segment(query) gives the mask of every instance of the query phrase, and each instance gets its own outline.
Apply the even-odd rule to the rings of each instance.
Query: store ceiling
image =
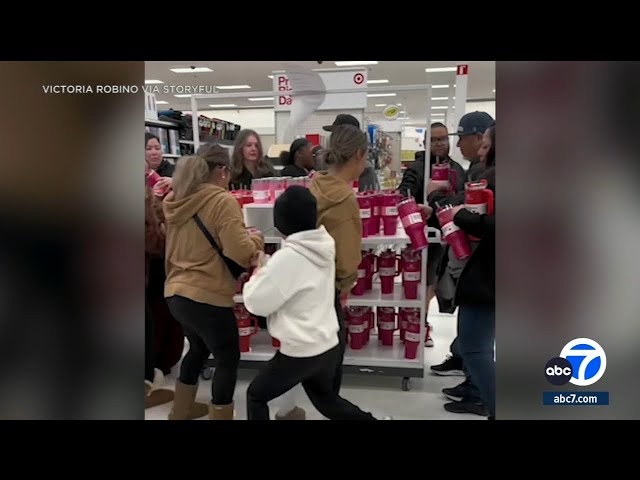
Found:
[[[248,61],[238,62],[220,61],[208,62],[186,61],[174,62],[146,62],[145,80],[159,80],[170,86],[206,86],[249,85],[251,89],[231,89],[224,92],[246,93],[246,98],[235,98],[224,100],[199,100],[198,105],[199,110],[212,110],[211,104],[234,104],[238,107],[254,107],[273,104],[267,101],[248,101],[256,92],[272,90],[272,81],[268,76],[275,70],[285,70],[285,64],[295,63],[312,69],[325,68],[337,68],[333,61],[324,61],[321,66],[316,62],[284,62]],[[455,72],[433,73],[426,73],[424,68],[451,67],[460,64],[469,64],[468,90],[467,94],[468,100],[495,100],[495,62],[475,62],[457,61],[446,62],[380,61],[377,65],[366,66],[369,70],[368,80],[387,79],[389,83],[368,86],[385,86],[427,84],[438,85],[449,84],[450,88],[434,89],[431,97],[454,97]],[[396,97],[369,98],[367,113],[376,115],[384,109],[377,104],[402,103],[402,108],[410,118],[418,120],[425,117],[426,97],[425,92],[397,92]],[[156,93],[157,100],[169,102],[158,107],[162,109],[169,108],[186,111],[191,109],[189,98],[177,98],[171,93],[166,93],[160,88],[161,93]],[[210,67],[214,72],[196,73],[173,73],[170,68],[189,67]],[[445,100],[436,100],[431,104],[446,106],[449,102]]]

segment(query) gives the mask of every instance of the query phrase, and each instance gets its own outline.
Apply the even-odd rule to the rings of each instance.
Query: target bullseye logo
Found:
[[[364,75],[360,73],[356,73],[353,78],[354,82],[358,85],[362,84],[364,81]]]

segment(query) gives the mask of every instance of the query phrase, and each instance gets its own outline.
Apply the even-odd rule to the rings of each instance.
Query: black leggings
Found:
[[[145,294],[145,379],[153,384],[155,373],[154,366],[155,368],[154,336],[153,321],[152,311],[150,307],[146,291]]]
[[[247,414],[248,420],[269,420],[269,413],[268,402],[288,391],[300,382],[312,403],[320,413],[331,420],[376,420],[372,415],[363,411],[348,401],[337,395],[334,384],[336,368],[336,363],[342,363],[339,344],[332,349],[318,356],[303,358],[291,357],[284,355],[278,351],[253,381],[247,391]]]
[[[198,383],[198,378],[210,354],[214,355],[216,367],[212,382],[212,403],[216,405],[227,405],[232,403],[237,379],[237,371],[240,359],[239,338],[237,324],[231,307],[220,307],[199,303],[181,296],[174,296],[167,299],[168,305],[173,315],[182,325],[185,335],[189,341],[191,347],[181,363],[180,382],[189,385],[194,385]]]
[[[335,374],[333,380],[333,388],[336,395],[339,395],[339,393],[341,386],[343,374],[343,364],[346,347],[345,313],[340,303],[340,292],[336,290],[335,297],[335,309],[338,317],[339,329],[338,337],[339,336],[338,352],[337,354],[339,359],[335,367]]]

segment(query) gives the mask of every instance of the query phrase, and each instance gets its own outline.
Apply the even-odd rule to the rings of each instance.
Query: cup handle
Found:
[[[489,189],[485,189],[484,192],[486,196],[487,200],[487,215],[493,215],[494,213],[494,198],[493,191]]]

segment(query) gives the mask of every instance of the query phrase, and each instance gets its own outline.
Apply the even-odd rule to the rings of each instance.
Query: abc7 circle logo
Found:
[[[364,79],[364,78],[363,74],[359,73],[356,73],[353,78],[355,83],[359,85],[363,83]]]
[[[554,385],[564,385],[569,382],[572,376],[573,372],[572,366],[570,362],[564,358],[560,357],[556,357],[548,361],[545,367],[545,376],[550,383]]]
[[[588,386],[597,382],[603,375],[606,369],[606,355],[603,348],[596,342],[587,338],[579,338],[571,341],[565,345],[559,356],[548,361],[545,367],[545,375],[548,381],[555,385],[563,385],[569,382],[577,386]]]

